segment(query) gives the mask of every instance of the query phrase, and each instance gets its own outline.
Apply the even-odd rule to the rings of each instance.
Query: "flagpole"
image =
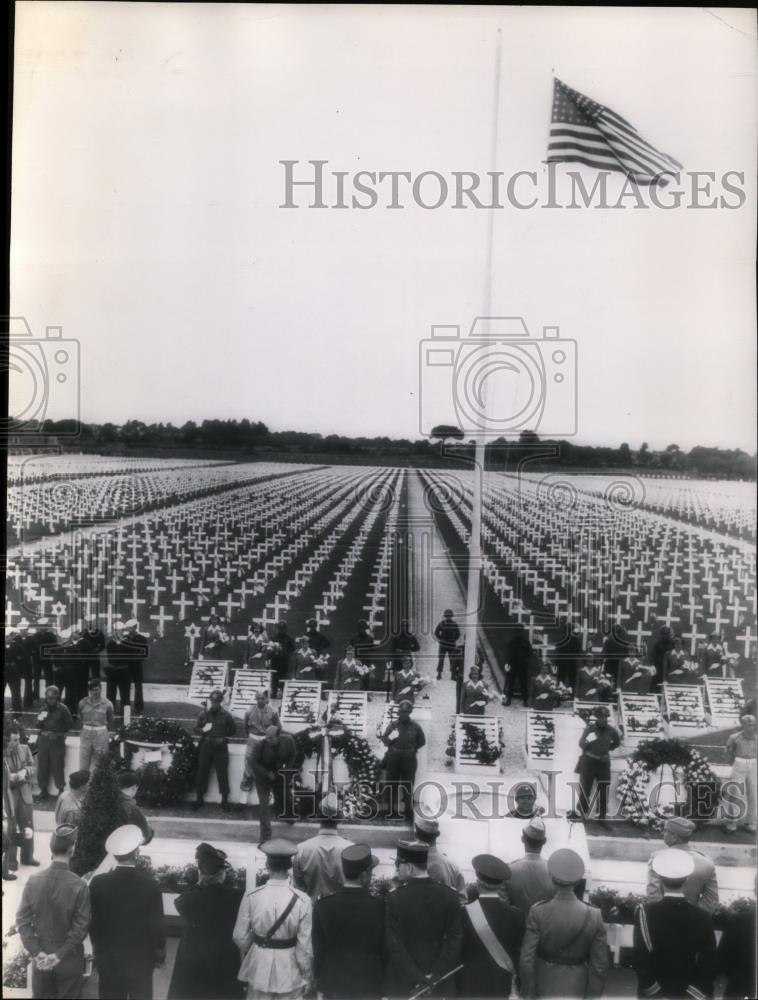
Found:
[[[475,439],[475,452],[473,474],[473,493],[467,588],[466,619],[466,640],[464,652],[464,676],[468,676],[469,671],[475,663],[479,629],[480,582],[482,557],[481,536],[482,512],[482,497],[486,452],[486,428],[482,426],[478,429]],[[490,170],[494,173],[497,168],[497,152],[502,52],[502,29],[498,26],[495,59],[493,110],[490,143]],[[482,316],[488,319],[491,314],[494,229],[495,213],[493,207],[488,214]],[[482,386],[483,405],[486,414],[486,385]],[[489,334],[489,325],[485,322],[485,336]]]

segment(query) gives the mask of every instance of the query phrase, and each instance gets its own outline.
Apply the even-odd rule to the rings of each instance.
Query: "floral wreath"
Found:
[[[135,749],[131,744],[135,742],[148,743],[167,747],[172,756],[170,767],[165,771],[157,763],[150,763],[138,770],[139,782],[136,799],[140,806],[163,807],[181,804],[194,785],[197,766],[197,748],[192,738],[180,724],[160,719],[139,718],[122,728],[111,744],[111,753],[118,770],[129,770]]]
[[[462,722],[463,736],[461,750],[462,754],[473,757],[481,764],[488,765],[498,763],[504,751],[505,743],[502,725],[498,719],[498,742],[488,740],[485,728],[474,723],[468,722]],[[456,731],[454,719],[445,752],[447,766],[453,766],[456,750]]]
[[[715,774],[698,750],[676,739],[654,739],[641,742],[630,758],[619,779],[618,792],[621,815],[635,825],[655,831],[661,830],[665,822],[674,812],[673,806],[659,806],[651,807],[648,788],[653,773],[667,764],[671,769],[673,779],[678,773],[687,788],[704,787],[709,792],[711,804],[715,805],[719,797],[719,783]]]

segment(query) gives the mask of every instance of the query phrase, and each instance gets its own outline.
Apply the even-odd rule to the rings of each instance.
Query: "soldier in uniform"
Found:
[[[458,977],[458,989],[463,997],[509,997],[518,970],[520,951],[525,929],[525,918],[522,912],[504,901],[500,893],[511,874],[509,866],[493,855],[478,855],[471,859],[477,882],[477,898],[464,907],[461,959],[463,968]]]
[[[30,664],[29,655],[23,638],[16,630],[9,627],[6,631],[5,662],[3,671],[4,685],[9,687],[11,695],[11,712],[20,713],[23,707],[21,691],[21,682]],[[31,687],[28,680],[25,685],[25,695],[28,689],[31,703]]]
[[[683,890],[685,899],[712,914],[719,901],[719,894],[716,870],[713,861],[692,846],[689,841],[696,828],[692,821],[684,817],[672,817],[665,822],[663,837],[666,848],[675,848],[688,852],[692,857],[694,867],[692,872],[686,879]],[[656,875],[653,863],[657,855],[653,855],[648,863],[647,900],[651,902],[663,898],[663,885]]]
[[[314,650],[317,656],[323,655],[330,646],[331,642],[323,632],[318,629],[318,624],[316,619],[309,619],[306,623],[306,635],[308,639],[309,647]]]
[[[193,804],[193,809],[198,810],[203,806],[212,764],[215,768],[221,797],[221,806],[224,813],[231,810],[228,802],[229,790],[229,761],[228,738],[235,736],[236,728],[234,719],[230,713],[222,707],[223,691],[213,690],[210,695],[210,708],[198,714],[194,731],[200,735],[196,781],[196,800]]]
[[[33,696],[38,697],[40,680],[44,679],[46,687],[53,684],[53,666],[56,648],[58,644],[58,638],[47,617],[37,619],[37,630],[29,637],[31,641],[33,681]]]
[[[713,982],[717,972],[717,951],[712,922],[708,914],[685,898],[684,885],[695,869],[692,853],[674,848],[668,848],[657,853],[652,860],[652,870],[664,889],[661,899],[638,906],[635,914],[633,962],[639,985],[638,995],[642,997],[686,997],[692,1000],[702,1000],[713,995]]]
[[[64,770],[66,734],[71,730],[73,723],[70,711],[66,705],[60,702],[60,691],[54,684],[45,690],[45,703],[37,717],[39,728],[37,748],[38,783],[40,792],[35,801],[44,802],[49,798],[49,783],[51,776],[56,787],[56,795],[60,794],[65,786]]]
[[[88,888],[86,882],[68,869],[76,841],[76,827],[60,825],[55,829],[50,842],[52,861],[50,867],[31,876],[25,886],[16,918],[16,924],[23,946],[32,958],[32,996],[39,997],[79,998],[84,980],[84,941],[90,925],[90,904]]]
[[[513,791],[515,802],[515,806],[508,811],[507,816],[512,818],[525,819],[530,819],[543,813],[544,809],[536,805],[537,799],[537,793],[536,786],[531,782],[524,782],[518,783]]]
[[[414,835],[418,841],[426,844],[428,848],[427,859],[427,872],[430,878],[443,884],[459,893],[464,902],[466,899],[466,887],[464,878],[457,864],[438,850],[436,845],[439,834],[439,824],[437,820],[428,818],[417,814],[414,823]]]
[[[142,832],[144,845],[149,844],[153,838],[154,833],[141,809],[137,806],[135,799],[139,784],[139,779],[137,773],[133,771],[125,771],[118,775],[118,781],[121,799],[120,805],[124,824],[135,824]]]
[[[389,894],[386,901],[388,962],[386,981],[386,996],[406,998],[424,987],[429,987],[431,996],[449,996],[455,993],[453,978],[447,978],[436,987],[436,982],[458,968],[462,936],[461,902],[458,894],[430,878],[427,871],[428,845],[415,841],[400,840],[398,844],[395,865],[397,876],[403,884]]]
[[[592,792],[597,787],[598,816],[601,823],[605,823],[608,793],[611,775],[610,752],[620,746],[621,738],[617,729],[609,724],[609,709],[602,704],[595,712],[595,721],[587,724],[578,744],[582,751],[578,767],[580,789],[579,800],[579,816],[582,820],[589,819],[592,803]]]
[[[88,684],[88,696],[78,704],[78,713],[82,728],[80,737],[79,758],[79,769],[91,771],[107,751],[109,743],[108,728],[114,722],[114,706],[110,700],[102,698],[102,691],[100,678],[92,678]]]
[[[92,911],[90,933],[99,979],[100,997],[121,1000],[153,1000],[153,968],[164,965],[166,948],[162,896],[157,880],[135,867],[143,835],[137,826],[129,824],[117,828],[106,840],[105,849],[116,860],[116,867],[111,871],[94,876],[90,884],[90,899]]]
[[[398,719],[394,722],[390,722],[382,736],[382,741],[387,748],[386,761],[386,778],[393,798],[390,815],[395,816],[403,808],[406,820],[411,820],[413,811],[412,802],[413,786],[417,765],[417,752],[426,742],[422,728],[411,718],[412,702],[403,699],[398,706]]]
[[[127,662],[131,681],[134,687],[134,707],[136,715],[141,715],[144,710],[143,679],[145,661],[149,655],[150,643],[147,637],[139,632],[139,623],[135,618],[125,622],[125,638],[129,654]]]
[[[106,648],[106,639],[104,633],[98,626],[96,620],[84,620],[80,642],[82,661],[87,663],[88,679],[100,676],[101,668],[100,655]],[[87,685],[85,680],[83,684],[83,697],[85,696]]]
[[[546,839],[546,831],[544,821],[537,815],[525,825],[521,837],[525,852],[522,858],[510,863],[511,874],[503,889],[503,897],[512,905],[518,908],[526,918],[534,903],[548,899],[554,895],[555,887],[547,865],[541,855]]]
[[[196,885],[179,895],[174,905],[182,918],[183,927],[168,994],[169,1000],[234,1000],[243,996],[244,991],[237,975],[240,962],[239,951],[231,938],[242,898],[242,891],[225,883],[230,867],[225,852],[203,842],[196,849],[195,857],[198,869],[198,881]]]
[[[449,660],[451,675],[454,679],[456,671],[456,646],[461,634],[460,629],[455,621],[452,609],[445,609],[442,619],[435,628],[434,637],[438,642],[437,679],[441,679],[446,655]]]
[[[87,784],[90,778],[90,771],[80,770],[69,773],[69,789],[63,791],[56,802],[55,811],[55,819],[56,825],[64,825],[78,826],[81,814],[82,802],[86,793]]]
[[[386,953],[385,940],[385,903],[368,892],[371,874],[378,861],[367,844],[356,844],[344,849],[341,854],[343,886],[337,891],[320,899],[313,908],[313,927],[314,975],[317,988],[324,997],[336,1000],[376,1000],[383,995],[383,982]]]
[[[312,979],[312,904],[306,893],[290,887],[288,877],[297,847],[293,842],[283,838],[274,838],[260,846],[266,856],[269,878],[265,884],[246,893],[242,900],[233,933],[233,939],[243,955],[238,978],[247,985],[247,1000],[298,1000],[309,991]]]
[[[335,793],[329,793],[320,804],[320,828],[318,834],[300,843],[293,864],[293,884],[308,894],[314,905],[320,898],[336,891],[342,887],[342,871],[341,854],[345,848],[352,846],[352,841],[341,836],[338,831],[338,803]]]
[[[271,813],[270,804],[272,795],[277,816],[284,817],[286,821],[291,819],[291,788],[297,754],[294,740],[290,734],[282,732],[278,725],[270,725],[263,738],[249,752],[246,759],[246,766],[252,771],[259,802],[260,844],[271,839]]]
[[[569,1000],[576,998],[596,998],[602,995],[608,964],[606,932],[600,910],[589,906],[577,898],[574,888],[584,877],[584,863],[577,853],[569,849],[560,849],[551,855],[548,866],[555,888],[554,898],[534,904],[528,915],[520,962],[521,993],[524,999],[551,997]]]

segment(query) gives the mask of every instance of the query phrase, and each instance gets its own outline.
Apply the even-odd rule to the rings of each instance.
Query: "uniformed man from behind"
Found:
[[[550,898],[554,895],[555,887],[546,862],[542,858],[541,853],[547,839],[544,821],[539,817],[535,817],[525,825],[521,837],[525,852],[523,857],[510,863],[511,876],[503,887],[503,897],[512,905],[517,907],[526,918],[534,903]]]
[[[417,765],[417,753],[426,743],[424,731],[411,717],[413,706],[412,702],[404,700],[399,703],[397,720],[388,724],[381,738],[387,748],[386,761],[386,781],[391,796],[390,811],[387,818],[393,818],[402,813],[407,821],[411,821],[413,817],[412,795]]]
[[[139,827],[143,836],[143,844],[147,845],[153,840],[154,832],[143,812],[137,805],[135,800],[139,784],[139,779],[136,772],[131,770],[120,773],[117,779],[120,791],[120,807],[124,824],[132,824]]]
[[[76,841],[76,828],[69,825],[58,825],[51,838],[52,863],[48,868],[31,876],[25,886],[16,919],[16,924],[23,946],[32,958],[32,996],[37,997],[78,998],[84,981],[84,941],[90,925],[90,904],[87,883],[68,869]]]
[[[296,887],[306,892],[314,904],[322,897],[341,889],[343,884],[341,855],[344,849],[351,846],[353,842],[341,836],[338,831],[338,821],[339,807],[336,794],[330,793],[322,799],[320,806],[320,826],[318,834],[300,843],[293,861],[293,882]]]
[[[386,996],[406,998],[427,986],[430,996],[449,996],[455,992],[453,978],[447,978],[437,986],[438,981],[458,968],[462,935],[462,909],[459,894],[430,878],[427,871],[428,845],[417,841],[400,840],[398,844],[395,865],[397,876],[402,884],[388,895],[386,902],[388,964],[386,979]]]
[[[284,996],[289,1000],[296,1000],[307,993],[311,986],[313,958],[311,935],[312,925],[312,904],[307,894],[289,885],[289,874],[298,845],[284,838],[273,838],[260,846],[266,857],[269,876],[267,883],[246,893],[242,900],[233,933],[233,939],[243,955],[238,978],[247,984],[247,997],[259,1000]]]
[[[417,814],[414,821],[414,833],[417,840],[426,844],[428,848],[427,861],[427,872],[429,877],[455,890],[460,894],[462,901],[466,901],[466,883],[459,867],[454,861],[438,850],[437,841],[439,834],[439,824],[437,820]]]
[[[464,908],[461,959],[463,968],[458,977],[458,990],[463,997],[508,997],[518,972],[520,954],[525,928],[525,919],[521,911],[505,902],[500,893],[511,874],[510,867],[493,855],[478,855],[471,860],[476,876],[478,897]]]
[[[711,913],[719,903],[719,894],[716,870],[713,861],[692,846],[689,841],[696,828],[692,821],[684,817],[672,817],[665,822],[663,837],[666,848],[677,848],[690,854],[693,861],[693,871],[687,878],[683,889],[686,900]],[[655,901],[663,898],[663,886],[661,880],[656,876],[653,864],[655,854],[648,863],[647,897],[648,901]]]
[[[608,964],[606,932],[600,910],[589,906],[577,898],[574,889],[584,876],[584,863],[577,853],[569,849],[559,849],[550,856],[548,866],[555,888],[554,898],[534,904],[528,915],[520,962],[521,993],[524,999],[553,997],[568,1000],[575,998],[596,998],[602,995]]]
[[[711,918],[702,908],[689,902],[685,895],[686,880],[693,875],[695,867],[692,853],[675,848],[665,848],[652,858],[652,869],[663,888],[663,898],[638,906],[635,916],[633,950],[633,963],[638,979],[640,997],[687,997],[693,1000],[702,1000],[713,995],[713,982],[717,972],[717,956],[715,938]]]
[[[56,825],[64,824],[74,826],[79,826],[82,804],[90,777],[90,772],[81,770],[69,773],[69,789],[63,791],[56,802],[55,811],[55,819]]]

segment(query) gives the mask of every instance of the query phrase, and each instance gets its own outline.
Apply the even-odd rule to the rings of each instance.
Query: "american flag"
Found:
[[[631,124],[615,112],[572,89],[556,78],[554,85],[550,135],[547,162],[575,162],[599,169],[620,172],[639,184],[666,184],[668,180],[662,173],[676,172],[683,166],[675,159],[657,150],[643,139]]]

